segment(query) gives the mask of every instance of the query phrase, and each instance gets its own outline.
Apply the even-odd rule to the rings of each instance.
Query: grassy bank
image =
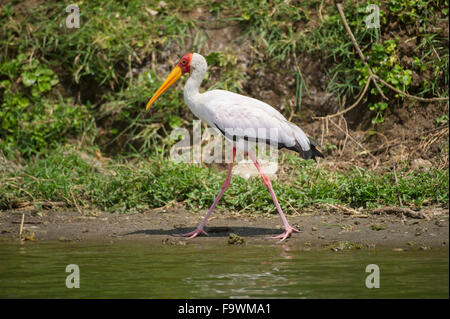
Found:
[[[0,171],[0,209],[7,209],[17,207],[23,202],[63,201],[70,207],[79,207],[121,212],[140,211],[150,208],[160,207],[174,201],[184,203],[190,209],[198,210],[208,208],[218,191],[225,177],[225,173],[219,173],[215,170],[187,164],[177,164],[167,160],[142,158],[133,163],[118,160],[105,162],[73,148],[59,148],[50,155],[31,161],[19,170]],[[394,173],[388,173],[381,176],[360,168],[355,168],[345,173],[333,172],[318,168],[312,161],[304,161],[292,154],[284,154],[281,161],[292,169],[289,180],[281,182],[274,181],[274,188],[282,206],[287,212],[320,203],[335,203],[348,205],[355,208],[372,208],[381,205],[400,205],[399,197],[404,204],[419,207],[424,204],[448,204],[449,170],[431,170],[423,172],[397,172],[398,178],[396,183]],[[269,193],[259,178],[253,178],[248,181],[234,175],[231,185],[219,206],[227,210],[261,212],[275,212]]]
[[[292,1],[277,0],[173,1],[98,1],[78,2],[80,10],[80,29],[66,28],[66,4],[60,2],[10,1],[0,7],[0,209],[11,209],[25,202],[61,201],[71,208],[76,206],[113,211],[136,211],[163,206],[175,201],[185,203],[190,209],[206,209],[219,189],[225,174],[214,169],[171,163],[167,159],[170,132],[179,126],[191,129],[193,116],[183,102],[181,83],[166,92],[148,112],[144,112],[145,104],[180,57],[187,52],[198,52],[206,56],[209,66],[203,89],[222,88],[252,96],[271,104],[298,125],[314,123],[315,135],[324,137],[325,125],[313,118],[333,113],[352,104],[363,88],[368,76],[368,67],[362,63],[355,51],[333,2],[322,0]],[[448,205],[448,169],[433,169],[434,162],[448,163],[448,145],[443,128],[448,130],[448,110],[443,103],[420,104],[402,97],[381,85],[381,89],[389,100],[384,100],[373,86],[351,116],[347,114],[350,130],[365,130],[365,137],[351,139],[341,134],[333,144],[325,139],[322,148],[330,159],[339,159],[351,146],[361,152],[361,146],[373,136],[398,142],[396,135],[387,138],[382,131],[387,117],[407,131],[397,135],[422,137],[421,132],[432,132],[415,145],[413,140],[407,140],[408,150],[417,157],[430,154],[430,169],[411,171],[407,160],[398,171],[398,182],[390,169],[392,162],[380,173],[356,167],[345,171],[332,171],[301,160],[291,154],[284,154],[282,160],[293,174],[274,185],[283,208],[289,212],[319,203],[338,203],[357,208],[400,204],[418,206],[430,203]],[[385,81],[396,88],[421,97],[448,96],[448,1],[393,0],[389,1],[343,1],[346,18],[371,68]],[[238,211],[273,212],[270,196],[261,181],[235,178],[220,207]],[[429,126],[417,128],[407,123],[401,115],[417,112],[413,107],[423,110],[432,107],[425,122]],[[365,24],[366,8],[371,2],[380,8],[380,28],[368,29]]]

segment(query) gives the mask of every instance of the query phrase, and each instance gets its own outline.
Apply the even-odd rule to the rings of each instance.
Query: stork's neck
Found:
[[[186,103],[197,116],[197,110],[196,110],[199,106],[198,100],[200,97],[199,89],[200,85],[206,74],[206,66],[200,65],[195,68],[191,68],[191,73],[184,87],[184,98]]]

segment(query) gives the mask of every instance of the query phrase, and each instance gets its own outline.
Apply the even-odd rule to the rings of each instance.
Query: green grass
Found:
[[[119,130],[124,130],[133,123],[138,129],[161,120],[159,113],[150,120],[139,117],[143,110],[143,105],[160,84],[154,70],[148,69],[137,76],[132,77],[133,68],[146,66],[151,58],[177,45],[182,46],[193,22],[181,17],[180,8],[189,8],[183,1],[169,2],[166,7],[159,7],[159,1],[152,1],[143,8],[141,1],[118,2],[114,1],[90,1],[80,5],[80,28],[68,30],[64,23],[66,4],[61,2],[46,3],[35,8],[21,7],[19,1],[13,1],[2,9],[0,16],[0,93],[2,97],[0,104],[0,147],[10,156],[17,152],[26,157],[44,153],[71,137],[88,136],[87,140],[103,144],[105,139],[114,140]],[[178,96],[167,94],[162,100],[168,107],[166,111],[177,113],[182,104]],[[52,128],[35,125],[35,121],[53,124]],[[105,129],[99,134],[93,120]],[[158,10],[158,16],[150,15],[148,10]],[[44,109],[62,109],[53,113]],[[137,133],[135,127],[127,136]],[[72,119],[74,123],[69,123],[62,118]],[[102,121],[104,117],[109,117],[109,122]],[[111,101],[120,101],[120,103],[107,103]],[[167,116],[163,123],[169,123]],[[147,140],[152,136],[146,135]]]
[[[183,104],[181,85],[165,93],[149,113],[142,113],[145,104],[161,83],[162,79],[181,55],[191,50],[205,54],[210,66],[204,88],[222,88],[243,93],[252,86],[250,74],[262,71],[269,76],[278,72],[288,80],[295,79],[295,100],[299,111],[304,94],[310,94],[299,60],[304,56],[321,60],[327,75],[323,84],[327,91],[339,98],[346,96],[348,102],[353,101],[367,79],[368,71],[356,54],[335,7],[321,0],[293,1],[275,0],[167,1],[165,5],[158,0],[143,2],[135,0],[125,2],[96,0],[80,3],[80,29],[67,29],[64,23],[66,3],[46,2],[34,7],[23,6],[21,1],[11,1],[3,6],[0,15],[0,148],[10,158],[46,154],[58,145],[72,139],[79,139],[87,146],[98,145],[103,152],[124,154],[137,151],[143,154],[167,152],[156,145],[167,143],[168,131],[177,126],[191,127],[192,115]],[[398,88],[422,96],[448,96],[448,38],[443,36],[442,23],[448,19],[448,1],[397,0],[386,3],[378,0],[373,2],[379,4],[381,29],[367,29],[364,22],[367,2],[344,1],[345,15],[371,67],[386,81]],[[219,52],[205,50],[205,44],[210,40],[205,29],[235,24],[239,29],[234,45]],[[383,123],[385,113],[403,98],[382,87],[391,100],[387,104],[372,87],[365,103],[375,125]],[[409,34],[402,38],[390,36],[390,23],[396,23]],[[199,7],[203,8],[203,14],[196,20],[188,14]],[[400,47],[407,42],[416,43],[406,54]],[[236,46],[246,48],[246,58],[242,58]],[[293,116],[294,122],[302,120],[302,111]]]
[[[190,165],[157,158],[147,160],[142,158],[133,163],[116,160],[103,165],[94,158],[71,147],[60,147],[49,156],[30,161],[21,171],[0,172],[0,209],[12,208],[25,201],[64,201],[71,207],[75,207],[74,198],[81,207],[120,212],[141,211],[145,209],[160,207],[174,201],[184,203],[187,208],[197,210],[208,209],[219,190],[226,175],[213,169]],[[319,168],[310,161],[304,161],[293,155],[289,155],[285,164],[290,166],[293,172],[288,181],[283,182],[273,181],[273,187],[284,210],[300,209],[319,203],[338,203],[356,207],[372,208],[381,205],[399,205],[399,195],[405,204],[420,206],[425,202],[443,204],[448,203],[449,170],[432,170],[425,172],[409,172],[399,173],[397,185],[392,172],[381,176],[366,170],[355,168],[347,172],[330,172]],[[218,207],[233,211],[276,212],[269,194],[266,188],[259,178],[245,179],[233,175],[231,185]]]

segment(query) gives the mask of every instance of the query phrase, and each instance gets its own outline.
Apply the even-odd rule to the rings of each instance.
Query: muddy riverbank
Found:
[[[18,238],[23,216],[22,237],[28,241],[84,241],[88,240],[115,241],[145,241],[164,244],[185,245],[198,244],[205,241],[219,245],[227,245],[230,233],[236,234],[244,239],[245,243],[276,245],[277,241],[268,237],[282,232],[282,226],[278,215],[254,215],[223,212],[215,212],[206,226],[209,237],[200,236],[189,241],[172,235],[176,233],[188,232],[194,229],[202,219],[203,212],[193,213],[181,208],[151,210],[144,213],[134,214],[121,214],[93,211],[81,213],[75,210],[54,209],[38,211],[31,210],[0,211],[0,239]],[[413,216],[391,209],[350,214],[345,209],[323,207],[310,209],[295,215],[288,216],[289,223],[301,230],[283,243],[287,245],[293,245],[307,248],[314,247],[323,247],[338,250],[360,248],[390,247],[396,249],[429,249],[433,247],[446,248],[449,243],[449,218],[448,209],[439,207],[424,207]]]

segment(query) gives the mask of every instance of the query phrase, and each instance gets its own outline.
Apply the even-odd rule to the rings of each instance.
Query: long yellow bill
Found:
[[[160,95],[172,85],[180,78],[182,74],[182,69],[178,66],[176,66],[171,72],[161,86],[156,92],[147,104],[146,109],[147,111],[151,105]]]

